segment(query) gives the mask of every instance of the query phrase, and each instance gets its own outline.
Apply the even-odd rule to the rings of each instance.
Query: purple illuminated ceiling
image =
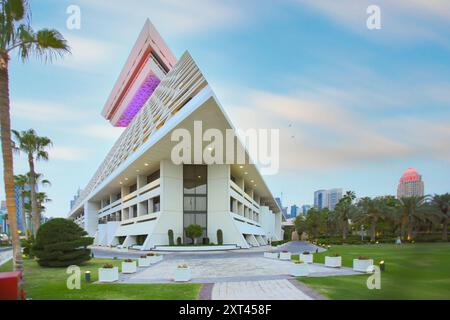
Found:
[[[127,127],[132,120],[139,111],[147,101],[153,93],[158,85],[159,85],[160,81],[155,75],[151,74],[146,79],[124,111],[120,118],[117,122],[116,126],[121,127]]]

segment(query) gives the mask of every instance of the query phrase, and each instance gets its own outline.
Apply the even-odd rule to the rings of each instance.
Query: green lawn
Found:
[[[68,276],[65,268],[42,268],[34,260],[24,260],[25,290],[27,294],[27,298],[31,298],[35,300],[184,300],[186,299],[193,300],[197,299],[201,286],[200,284],[100,284],[86,283],[84,280],[84,271],[91,271],[92,280],[96,282],[98,275],[97,269],[107,263],[111,263],[116,266],[120,266],[121,260],[93,259],[81,267],[82,273],[81,290],[71,290],[67,289],[66,283]],[[12,265],[11,261],[0,267],[0,272],[11,271]]]
[[[363,255],[374,259],[377,265],[383,259],[386,264],[386,271],[381,274],[381,290],[369,290],[366,285],[368,275],[318,278],[299,278],[298,280],[313,288],[320,293],[332,299],[450,299],[450,244],[438,243],[430,244],[405,244],[400,246],[387,244],[373,245],[333,245],[329,252],[314,255],[314,262],[323,263],[325,256],[331,253],[340,253],[342,257],[344,266],[351,267],[353,259]]]

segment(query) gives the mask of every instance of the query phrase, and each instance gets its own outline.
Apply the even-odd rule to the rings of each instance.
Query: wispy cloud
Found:
[[[255,126],[262,128],[280,128],[280,144],[281,164],[284,169],[310,170],[315,169],[323,170],[373,164],[381,161],[406,160],[412,157],[424,157],[432,159],[450,159],[450,132],[450,121],[440,121],[419,119],[410,116],[384,117],[371,118],[362,116],[346,107],[317,99],[307,99],[297,94],[280,94],[262,91],[253,91],[242,98],[239,104],[232,105],[228,108],[232,118],[238,127],[243,128]]]
[[[124,129],[122,128],[118,128],[114,127],[108,123],[106,124],[97,124],[89,125],[85,126],[80,129],[80,133],[88,137],[99,139],[107,140],[116,141],[118,138],[122,133]]]
[[[49,155],[50,159],[56,160],[69,161],[77,161],[84,160],[88,159],[89,153],[86,149],[81,148],[77,147],[67,146],[58,145],[53,147],[49,150]]]
[[[11,106],[12,117],[14,118],[44,122],[50,122],[71,121],[84,118],[87,115],[78,109],[62,104],[50,101],[36,100],[18,100],[12,102]]]
[[[110,62],[116,50],[115,45],[111,43],[92,38],[84,37],[69,33],[65,35],[65,37],[69,44],[71,49],[71,54],[62,59],[56,60],[56,64],[68,68],[89,71],[93,68],[98,69],[100,65]]]
[[[450,2],[446,0],[412,0],[408,1],[402,0],[380,0],[375,3],[370,0],[362,0],[358,1],[346,0],[335,1],[327,0],[292,0],[303,7],[308,7],[327,16],[340,25],[344,26],[360,34],[372,35],[375,40],[385,39],[394,40],[398,42],[424,40],[429,40],[443,45],[449,47],[448,37],[450,10]],[[366,21],[368,16],[366,12],[368,6],[375,4],[381,8],[382,28],[380,31],[369,31],[366,27]]]
[[[240,2],[234,2],[234,6],[222,1],[200,0],[181,1],[177,0],[156,0],[152,1],[132,0],[127,1],[126,6],[122,1],[99,0],[94,1],[80,0],[83,9],[83,6],[100,10],[107,16],[112,13],[116,15],[120,13],[120,16],[129,21],[138,21],[143,24],[144,19],[150,18],[155,25],[167,35],[174,36],[192,34],[206,33],[218,28],[225,28],[235,27],[238,22],[246,22],[250,17],[250,6]],[[122,27],[127,26],[125,23]]]

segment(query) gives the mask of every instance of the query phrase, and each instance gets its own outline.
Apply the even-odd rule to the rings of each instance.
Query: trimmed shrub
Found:
[[[217,232],[217,237],[218,245],[223,245],[223,233],[221,229],[218,229]]]
[[[182,241],[181,237],[178,237],[177,240],[177,245],[180,246],[182,245]]]
[[[195,244],[195,239],[203,235],[203,229],[200,225],[194,224],[190,224],[186,229],[186,236],[191,239],[194,244]]]
[[[209,245],[210,243],[210,241],[208,237],[204,237],[206,238],[203,238],[203,245]]]
[[[168,232],[169,244],[170,246],[174,246],[174,234],[172,229],[169,229]]]
[[[35,243],[32,249],[32,253],[37,257],[37,261],[40,266],[49,267],[66,267],[72,265],[78,265],[91,259],[91,250],[86,247],[93,243],[93,238],[88,237],[85,231],[72,221],[61,218],[51,220],[40,227],[37,234]]]
[[[27,256],[29,258],[34,258],[34,255],[32,251],[32,248],[34,244],[34,237],[35,236],[31,235],[27,238],[29,239],[23,239],[21,242],[21,246],[23,249],[23,254]]]

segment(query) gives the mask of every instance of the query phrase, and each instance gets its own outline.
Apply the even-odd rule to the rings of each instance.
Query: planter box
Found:
[[[277,259],[279,258],[279,254],[276,252],[264,252],[264,257],[267,258],[273,259]]]
[[[134,262],[122,262],[122,273],[127,274],[136,273],[137,271],[137,265],[136,261],[132,261]]]
[[[115,268],[99,268],[99,278],[98,276],[99,282],[113,282],[118,281],[119,277],[119,274],[118,267],[113,267]]]
[[[279,257],[280,260],[291,260],[291,253],[289,252],[280,252]]]
[[[147,258],[139,258],[138,261],[138,266],[141,267],[146,267],[150,266],[150,261],[149,257],[145,257]]]
[[[157,256],[147,256],[148,261],[149,259],[150,264],[155,264],[163,260],[163,256],[161,255]]]
[[[309,274],[309,268],[307,264],[306,263],[300,264],[296,264],[294,263],[291,267],[290,271],[292,276],[299,277],[304,276],[308,276]]]
[[[374,263],[373,259],[363,260],[358,259],[354,259],[353,262],[353,270],[356,271],[367,273],[372,272]]]
[[[175,270],[174,277],[174,281],[177,282],[185,282],[190,281],[192,277],[192,273],[190,268],[176,268]]]
[[[337,257],[326,256],[325,259],[325,266],[327,267],[336,268],[340,268],[342,265],[342,258],[341,256]]]
[[[304,262],[304,263],[311,264],[313,263],[313,254],[300,254],[300,260]]]

